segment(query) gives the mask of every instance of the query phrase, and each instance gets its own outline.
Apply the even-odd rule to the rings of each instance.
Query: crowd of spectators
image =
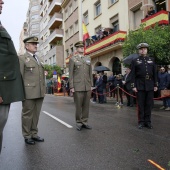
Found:
[[[116,30],[113,28],[100,28],[99,31],[96,32],[96,34],[85,40],[85,46],[87,47],[104,38],[111,34],[112,34],[117,31],[118,30]]]
[[[115,105],[124,105],[124,100],[126,100],[126,105],[129,107],[133,107],[135,103],[136,105],[136,99],[132,96],[136,96],[132,89],[131,84],[131,76],[130,72],[131,72],[130,68],[126,68],[126,74],[123,75],[119,74],[115,75],[112,73],[107,78],[107,74],[103,72],[97,74],[93,74],[93,80],[94,88],[92,91],[92,102],[102,104],[107,102],[108,101],[104,98],[110,97],[111,98],[115,98],[116,102]],[[167,69],[166,71],[165,67],[161,67],[159,71],[158,72],[158,93],[157,97],[161,97],[161,90],[164,90],[169,89],[170,91],[170,68],[169,70]],[[163,105],[159,108],[168,111],[170,110],[170,97],[165,97],[167,98],[161,98]],[[119,91],[117,87],[117,86],[120,86]],[[128,93],[124,92],[120,89],[122,89]],[[126,96],[126,99],[123,98]]]

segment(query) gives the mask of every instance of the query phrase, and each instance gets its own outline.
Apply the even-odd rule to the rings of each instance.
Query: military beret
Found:
[[[137,45],[137,49],[144,48],[148,48],[150,46],[146,43],[141,43]]]
[[[34,36],[33,36],[26,38],[22,41],[25,43],[40,43],[38,41],[38,37]]]
[[[74,46],[77,47],[84,47],[84,45],[83,41],[78,41],[77,44],[76,42]]]

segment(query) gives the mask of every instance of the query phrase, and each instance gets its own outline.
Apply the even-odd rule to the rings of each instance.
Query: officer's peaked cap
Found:
[[[78,47],[84,47],[84,45],[83,41],[78,41],[77,44],[76,42],[74,46],[77,48]]]
[[[148,48],[150,46],[146,43],[141,43],[137,45],[137,49],[146,48]]]
[[[40,43],[38,41],[38,37],[34,36],[30,36],[32,37],[28,37],[23,40],[24,43]]]

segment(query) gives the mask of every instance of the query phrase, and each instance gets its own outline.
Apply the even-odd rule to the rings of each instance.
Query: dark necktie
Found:
[[[37,61],[35,62],[39,63],[37,58],[35,54],[34,53],[33,58]]]

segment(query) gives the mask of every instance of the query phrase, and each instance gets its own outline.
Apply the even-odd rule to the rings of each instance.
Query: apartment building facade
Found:
[[[28,31],[28,36],[39,36],[40,28],[39,24],[40,22],[39,10],[40,10],[39,0],[30,0],[29,7],[27,14],[27,22],[28,26],[27,33]]]
[[[160,12],[162,10],[170,12],[170,1],[168,0],[128,0],[129,21],[130,29],[130,30],[134,30],[138,29],[141,23],[143,23],[142,20],[144,20],[146,18],[147,12],[151,6],[153,7],[156,13]],[[149,21],[149,18],[148,19]]]
[[[68,66],[68,61],[67,59],[73,55],[75,51],[74,44],[78,41],[82,39],[81,35],[79,30],[81,29],[80,26],[80,10],[80,5],[81,1],[75,0],[63,0],[62,3],[61,8],[62,6],[63,20],[63,25],[64,35],[63,39],[64,49],[64,56],[65,66],[67,66]],[[68,71],[68,67],[66,69],[66,71]]]
[[[27,36],[28,38],[28,33],[27,29],[28,31],[28,26],[27,22],[24,22],[23,27],[20,34],[19,41],[19,45],[20,43],[19,48],[18,55],[23,55],[25,52],[25,46],[23,42],[23,41]]]
[[[18,53],[19,55],[23,55],[25,53],[25,49],[23,41],[23,39],[29,36],[35,36],[39,37],[40,27],[39,25],[40,21],[39,9],[40,10],[39,0],[29,0],[29,5],[26,18],[26,22],[24,24],[20,34],[20,38],[19,42],[20,44],[20,48]]]
[[[63,15],[61,11],[61,1],[63,0],[40,0],[39,5],[40,3],[40,9],[39,13],[41,17],[40,24],[40,32],[39,37],[40,41],[39,48],[40,56],[44,61],[45,64],[53,65],[57,65],[61,67],[63,67],[64,63],[64,58],[63,51],[64,53],[63,44],[63,31],[62,27]]]
[[[106,1],[98,0],[84,0],[82,3],[83,19],[87,27],[88,33],[89,31],[90,36],[96,36],[97,33],[108,28],[112,29],[112,33],[107,36],[104,38],[94,42],[93,44],[89,45],[86,49],[86,54],[87,54],[91,57],[92,61],[92,66],[94,69],[94,67],[102,65],[108,67],[114,74],[118,74],[122,73],[123,74],[125,69],[121,63],[122,57],[123,59],[122,46],[125,38],[127,34],[128,28],[129,30],[128,13],[128,1],[116,0],[104,0]]]

